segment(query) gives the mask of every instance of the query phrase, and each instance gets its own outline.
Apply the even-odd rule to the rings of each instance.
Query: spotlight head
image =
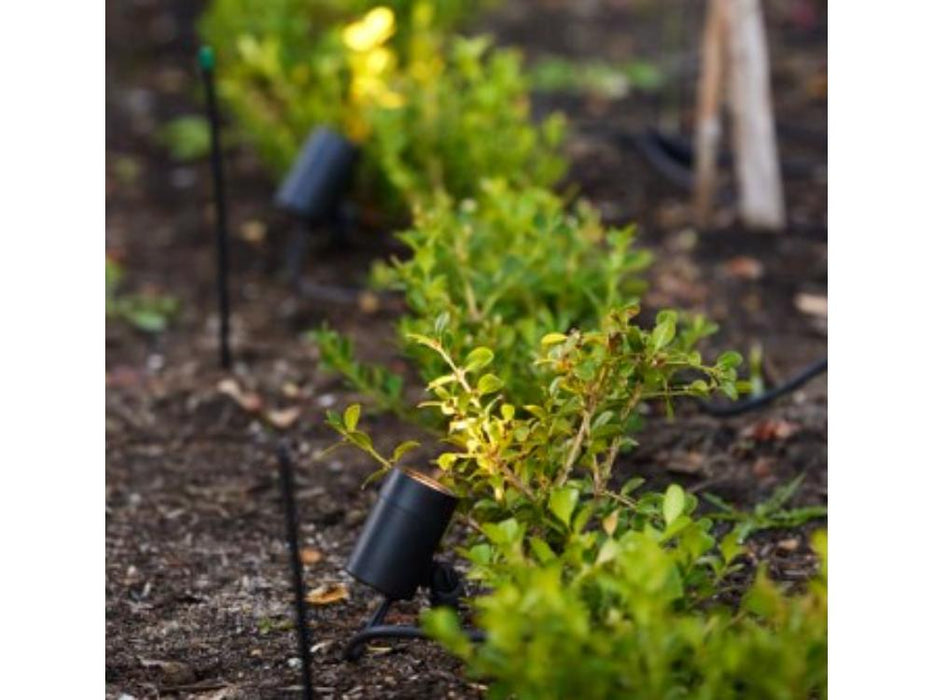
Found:
[[[357,579],[378,591],[392,601],[412,598],[419,586],[431,586],[432,558],[451,520],[458,501],[455,495],[438,482],[423,474],[407,469],[392,468],[380,491],[379,497],[364,526],[363,531],[349,559],[346,570]]]
[[[337,209],[350,183],[358,149],[354,144],[338,133],[325,127],[319,127],[309,135],[276,194],[275,201],[277,206],[306,220],[317,221],[330,217]]]

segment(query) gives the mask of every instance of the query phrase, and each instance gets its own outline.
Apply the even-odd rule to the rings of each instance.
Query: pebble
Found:
[[[188,189],[195,185],[197,181],[197,173],[193,168],[183,167],[172,169],[170,176],[170,182],[173,187],[177,189]]]

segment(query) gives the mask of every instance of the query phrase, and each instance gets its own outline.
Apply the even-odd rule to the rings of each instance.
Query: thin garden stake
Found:
[[[311,636],[307,621],[307,612],[302,575],[302,565],[300,560],[298,522],[294,493],[294,482],[292,464],[287,444],[283,442],[278,445],[278,460],[283,501],[286,519],[286,532],[289,545],[295,603],[296,625],[300,657],[302,665],[302,677],[305,700],[309,700],[313,697],[311,671]]]
[[[220,137],[220,124],[216,96],[214,76],[214,55],[210,46],[202,46],[199,52],[199,61],[204,87],[211,138],[211,163],[214,193],[216,220],[217,276],[220,319],[219,334],[220,364],[223,369],[229,370],[231,366],[231,356],[229,344],[229,319],[230,309],[228,283],[228,269],[229,263],[226,202],[224,186]]]

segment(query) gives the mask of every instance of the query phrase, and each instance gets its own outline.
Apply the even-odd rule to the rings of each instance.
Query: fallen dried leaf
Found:
[[[310,565],[317,563],[324,557],[321,551],[309,547],[305,547],[300,550],[300,558],[303,564]]]
[[[763,457],[759,457],[755,462],[752,468],[753,474],[760,479],[764,479],[773,476],[773,468],[776,463],[773,458]]]
[[[245,700],[248,696],[245,692],[236,686],[226,686],[207,696],[204,696],[203,700]]]
[[[706,472],[706,458],[702,453],[696,452],[675,452],[666,466],[667,470],[671,472],[685,474],[696,474]]]
[[[105,378],[106,387],[125,388],[135,388],[140,386],[145,382],[146,377],[144,372],[136,368],[124,365],[120,365],[107,372]]]
[[[313,645],[310,650],[313,655],[327,648],[333,644],[335,640],[326,640],[321,642],[320,642]]]
[[[824,318],[828,316],[828,301],[826,296],[817,295],[806,293],[798,293],[795,297],[795,305],[798,310],[805,314]]]
[[[377,295],[370,291],[367,290],[360,293],[357,299],[359,308],[363,313],[370,314],[374,313],[380,309],[380,301]]]
[[[782,540],[777,543],[777,548],[784,551],[792,552],[797,550],[799,546],[799,540],[795,538],[791,538]]]
[[[298,385],[293,382],[288,381],[284,383],[281,388],[282,394],[286,397],[292,399],[298,398],[301,393],[301,389]]]
[[[741,433],[742,437],[751,438],[759,442],[780,441],[789,438],[800,430],[800,425],[792,422],[780,419],[765,419],[749,426],[743,429]]]
[[[250,220],[242,224],[240,232],[243,239],[250,243],[257,244],[261,243],[265,240],[267,228],[264,222],[257,220]]]
[[[262,399],[258,394],[243,391],[237,382],[231,378],[227,378],[220,381],[217,386],[217,391],[230,397],[244,410],[252,413],[260,411],[262,407]]]
[[[764,273],[764,266],[760,261],[754,258],[746,256],[737,256],[726,262],[725,267],[726,272],[731,276],[740,279],[752,281],[761,279]]]
[[[139,658],[138,660],[141,666],[146,669],[157,669],[161,676],[162,681],[167,684],[177,685],[190,683],[196,680],[196,673],[192,667],[181,662],[167,660],[149,659]]]
[[[292,426],[301,414],[301,408],[297,406],[287,408],[278,410],[271,410],[266,412],[265,416],[269,423],[275,427],[281,429],[286,429]]]
[[[349,595],[347,587],[340,582],[335,584],[326,584],[317,587],[308,593],[306,600],[313,605],[328,605],[337,603],[348,599]]]

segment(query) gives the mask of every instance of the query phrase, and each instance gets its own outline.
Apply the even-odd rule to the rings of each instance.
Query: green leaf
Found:
[[[498,391],[503,385],[503,381],[496,376],[491,374],[486,374],[481,377],[477,385],[477,390],[480,396]]]
[[[639,487],[645,483],[645,479],[641,477],[633,477],[627,481],[619,491],[620,495],[625,496],[639,488]]]
[[[471,562],[478,565],[487,565],[492,561],[493,553],[492,547],[488,544],[481,544],[475,545],[466,552],[466,558]]]
[[[427,390],[432,390],[450,383],[457,382],[457,377],[453,374],[447,374],[436,378],[430,382],[427,386]]]
[[[579,499],[579,492],[576,488],[565,486],[551,492],[548,504],[549,510],[557,517],[560,522],[569,527],[573,511]]]
[[[487,366],[494,359],[494,353],[488,347],[478,347],[469,353],[466,359],[464,370],[468,372],[473,371],[477,371]]]
[[[138,329],[146,332],[155,333],[163,331],[167,325],[166,317],[162,314],[148,309],[136,309],[127,313],[128,320]]]
[[[421,616],[421,622],[426,634],[444,645],[454,654],[464,659],[470,659],[474,651],[473,646],[467,634],[461,629],[461,624],[457,613],[449,607],[444,606],[426,610]]]
[[[347,439],[356,446],[370,453],[374,452],[373,444],[371,438],[365,433],[358,431],[351,431],[346,434]]]
[[[664,318],[653,330],[651,334],[650,345],[653,350],[657,351],[667,346],[673,339],[676,333],[676,323],[670,318]]]
[[[450,312],[444,311],[435,319],[434,330],[436,335],[439,337],[446,328],[449,323],[450,317]]]
[[[331,410],[326,410],[326,420],[329,425],[339,431],[342,427],[342,422],[340,416],[336,412]]]
[[[392,459],[392,463],[398,462],[402,456],[411,450],[419,446],[419,442],[412,440],[408,440],[396,446],[393,452]]]
[[[436,350],[439,346],[438,341],[423,335],[415,333],[406,333],[406,339],[410,341]]]
[[[480,526],[483,532],[493,544],[503,547],[517,541],[523,536],[524,529],[514,518],[510,518],[497,523],[488,522]]]
[[[719,356],[716,363],[719,368],[725,369],[729,369],[737,367],[742,364],[742,355],[735,351],[727,351]]]
[[[665,493],[662,508],[663,515],[666,525],[671,525],[684,510],[685,502],[685,493],[682,487],[677,484],[671,484]]]
[[[529,542],[532,551],[541,564],[545,564],[556,558],[556,556],[548,544],[543,540],[537,537],[532,537]]]
[[[732,529],[721,541],[719,547],[723,557],[724,563],[728,565],[738,556],[743,553],[744,549],[740,542],[739,533],[736,529]]]
[[[352,404],[346,408],[343,417],[344,424],[349,431],[354,431],[357,425],[361,410],[360,404]]]
[[[595,562],[597,566],[616,559],[622,550],[620,543],[616,540],[609,538],[604,542],[599,551]]]

